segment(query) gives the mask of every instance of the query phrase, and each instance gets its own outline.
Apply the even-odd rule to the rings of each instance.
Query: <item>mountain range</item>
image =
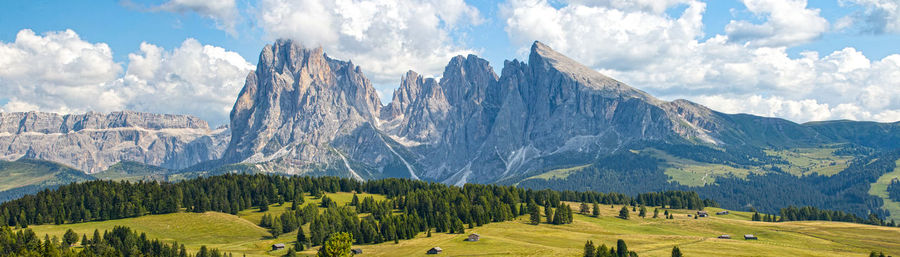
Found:
[[[352,177],[359,180],[389,177],[401,177],[453,184],[478,183],[516,184],[524,187],[629,192],[690,188],[713,198],[729,208],[771,210],[791,204],[829,206],[862,214],[890,215],[891,200],[871,190],[882,177],[895,172],[900,144],[900,123],[833,121],[798,124],[787,120],[742,114],[725,114],[686,100],[664,101],[591,69],[535,41],[526,61],[506,61],[498,76],[489,62],[474,55],[452,57],[439,79],[425,77],[411,70],[404,75],[390,102],[383,106],[361,66],[329,57],[322,48],[308,48],[293,40],[280,40],[263,48],[255,71],[250,72],[231,112],[229,126],[211,130],[205,121],[189,116],[126,112],[61,115],[46,113],[0,113],[0,159],[42,159],[61,163],[89,173],[101,172],[120,162],[136,162],[172,170],[199,171],[237,163],[264,172]]]

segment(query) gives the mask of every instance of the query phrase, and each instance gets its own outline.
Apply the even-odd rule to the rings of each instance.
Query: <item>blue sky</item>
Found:
[[[452,55],[474,53],[490,61],[498,73],[505,59],[524,58],[530,42],[537,39],[597,70],[666,100],[685,98],[719,110],[781,117],[800,122],[829,119],[900,121],[900,67],[900,13],[898,0],[825,0],[821,1],[725,0],[720,1],[676,0],[653,1],[645,0],[562,1],[520,0],[476,1],[383,0],[297,1],[266,0],[52,1],[32,1],[4,1],[0,10],[0,64],[21,67],[0,72],[0,88],[12,94],[0,97],[1,111],[39,110],[60,112],[107,111],[122,109],[198,115],[216,125],[227,122],[227,112],[246,75],[255,65],[261,47],[278,37],[294,38],[308,45],[322,45],[330,55],[359,63],[387,101],[405,69],[413,69],[427,76],[437,76]],[[91,63],[92,70],[77,70],[72,59]],[[47,44],[58,45],[43,52],[34,49]],[[410,12],[409,5],[422,7]],[[160,102],[146,99],[161,97]]]

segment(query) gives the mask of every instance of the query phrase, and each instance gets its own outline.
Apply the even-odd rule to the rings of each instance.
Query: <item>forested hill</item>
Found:
[[[163,182],[136,182],[92,181],[67,185],[0,204],[0,218],[11,226],[24,227],[37,224],[62,224],[125,218],[153,214],[175,213],[183,210],[194,212],[216,211],[233,214],[252,207],[267,209],[270,203],[301,202],[304,193],[319,195],[324,192],[361,192],[384,195],[389,199],[358,211],[376,214],[382,208],[402,210],[402,215],[386,216],[374,215],[379,228],[389,223],[399,228],[378,231],[380,240],[404,239],[431,228],[445,230],[456,224],[482,224],[510,220],[525,213],[526,202],[547,207],[558,208],[561,201],[592,202],[607,204],[627,204],[647,206],[672,206],[676,208],[697,209],[717,205],[714,201],[702,199],[694,192],[673,191],[640,194],[633,197],[619,193],[538,191],[508,186],[468,184],[462,187],[404,179],[385,179],[360,182],[356,180],[332,177],[299,177],[295,176],[226,174],[219,176],[192,179],[175,183]],[[318,233],[325,236],[331,232],[358,231],[363,224],[357,218],[341,226],[331,226]],[[299,224],[313,221],[314,215]],[[340,211],[328,212],[340,216]]]

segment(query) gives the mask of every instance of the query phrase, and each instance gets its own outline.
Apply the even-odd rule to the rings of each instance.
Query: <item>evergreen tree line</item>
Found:
[[[794,221],[810,221],[815,220],[848,222],[884,226],[889,226],[893,227],[897,225],[893,220],[887,221],[879,217],[874,213],[870,213],[866,218],[862,218],[854,214],[841,211],[819,209],[814,207],[809,206],[801,207],[790,206],[780,210],[780,216],[766,214],[754,213],[751,219],[754,221],[775,222]]]
[[[170,244],[161,242],[157,240],[149,240],[144,233],[138,234],[127,227],[117,226],[110,231],[104,231],[102,237],[96,229],[90,240],[86,235],[82,235],[80,251],[74,249],[79,237],[74,231],[68,229],[61,242],[55,235],[52,239],[47,236],[42,240],[30,229],[23,229],[14,232],[9,226],[3,226],[0,230],[0,256],[30,256],[53,257],[61,256],[82,257],[107,256],[139,257],[224,257],[233,256],[229,254],[224,254],[215,249],[208,249],[205,245],[195,254],[189,254],[183,244],[174,243]]]
[[[900,180],[896,179],[891,180],[890,184],[888,185],[887,190],[889,197],[891,200],[900,202]]]
[[[636,252],[628,250],[627,245],[624,240],[620,239],[617,242],[616,247],[607,247],[605,243],[598,247],[593,243],[595,242],[588,240],[585,244],[583,254],[584,257],[638,257],[638,254]]]
[[[696,193],[675,191],[639,194],[635,197],[614,193],[583,192],[542,190],[538,191],[509,186],[467,184],[462,187],[397,178],[366,181],[332,177],[311,177],[268,175],[227,174],[219,176],[196,178],[175,183],[165,182],[92,181],[61,186],[0,204],[0,219],[10,226],[25,227],[34,224],[57,224],[118,219],[151,214],[173,213],[182,210],[194,212],[215,211],[234,214],[242,210],[257,207],[263,212],[273,203],[283,204],[287,201],[299,202],[304,192],[320,197],[325,192],[362,192],[386,195],[388,200],[378,203],[365,199],[359,205],[357,213],[372,213],[378,221],[395,209],[401,209],[404,214],[417,216],[427,226],[446,232],[458,219],[464,224],[473,224],[477,226],[490,222],[504,221],[519,215],[524,207],[520,204],[534,201],[541,206],[560,207],[560,200],[573,201],[594,201],[606,204],[636,204],[652,206],[667,203],[689,208],[699,208],[716,205],[714,201],[700,199]],[[302,225],[315,217],[305,216]]]

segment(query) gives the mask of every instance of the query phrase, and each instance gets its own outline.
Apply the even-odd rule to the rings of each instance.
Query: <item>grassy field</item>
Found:
[[[727,177],[731,176],[745,178],[752,173],[765,173],[761,170],[754,170],[735,167],[719,164],[704,163],[677,157],[656,149],[650,148],[639,151],[640,153],[649,155],[664,161],[666,166],[663,172],[670,177],[672,181],[688,186],[703,186],[715,183],[715,178],[720,177]]]
[[[92,174],[95,178],[106,180],[122,180],[133,181],[133,182],[142,180],[147,181],[155,180],[158,181],[166,181],[166,176],[170,171],[164,168],[135,162],[126,161],[117,163],[111,166],[107,169],[98,173]]]
[[[546,180],[555,179],[563,179],[567,178],[571,174],[583,170],[583,169],[591,166],[591,164],[582,165],[566,168],[550,170],[550,171],[537,175],[527,178],[524,180],[533,179],[542,179]]]
[[[848,167],[850,162],[853,158],[849,156],[843,156],[833,155],[838,148],[831,148],[825,147],[823,148],[802,148],[776,151],[772,150],[766,150],[767,154],[780,157],[790,163],[790,165],[775,165],[784,171],[797,176],[813,174],[817,174],[829,176],[839,173]]]
[[[15,188],[32,185],[54,185],[65,184],[78,181],[84,181],[92,178],[79,171],[61,164],[48,161],[34,160],[19,160],[11,162],[5,161],[0,161],[0,191],[3,191]]]
[[[888,197],[887,187],[892,179],[900,179],[900,160],[897,160],[896,164],[897,166],[894,171],[886,174],[880,177],[876,182],[871,184],[870,187],[869,194],[880,197],[884,203],[883,208],[889,211],[893,215],[887,219],[900,219],[900,203],[892,200]]]
[[[540,224],[536,226],[527,224],[527,216],[514,221],[490,224],[467,230],[465,234],[434,233],[432,237],[426,237],[424,233],[413,239],[374,245],[353,246],[364,250],[364,256],[423,256],[428,248],[438,246],[444,249],[443,255],[458,256],[580,256],[585,240],[592,240],[598,244],[614,245],[617,239],[624,239],[631,249],[643,256],[667,256],[673,246],[678,245],[687,256],[866,256],[870,250],[884,251],[895,256],[900,255],[900,229],[838,222],[796,222],[770,223],[749,221],[752,213],[740,212],[697,219],[687,217],[694,211],[684,210],[670,210],[675,216],[674,220],[651,218],[654,208],[649,208],[647,218],[641,218],[634,212],[630,221],[614,217],[622,206],[601,205],[601,215],[597,218],[576,214],[573,224],[561,225]],[[184,243],[192,252],[204,244],[240,256],[281,256],[286,250],[271,252],[269,248],[274,242],[290,245],[296,236],[294,232],[274,238],[256,224],[263,213],[249,209],[236,216],[222,213],[182,213],[148,216],[120,220],[74,224],[31,226],[39,235],[46,234],[61,236],[69,227],[79,233],[91,233],[95,229],[110,229],[118,224],[128,226],[153,238]],[[352,193],[328,194],[339,203],[350,202]],[[277,214],[291,207],[289,202],[282,206],[272,205],[268,213]],[[479,242],[462,241],[468,233],[478,233],[482,236]],[[756,241],[741,240],[743,234],[754,234],[760,238]],[[723,233],[736,239],[727,240],[715,239]],[[316,204],[320,200],[307,197],[307,204]],[[316,249],[309,249],[300,255],[313,255]],[[706,208],[712,214],[722,209]],[[578,210],[576,203],[570,203],[574,210]]]

